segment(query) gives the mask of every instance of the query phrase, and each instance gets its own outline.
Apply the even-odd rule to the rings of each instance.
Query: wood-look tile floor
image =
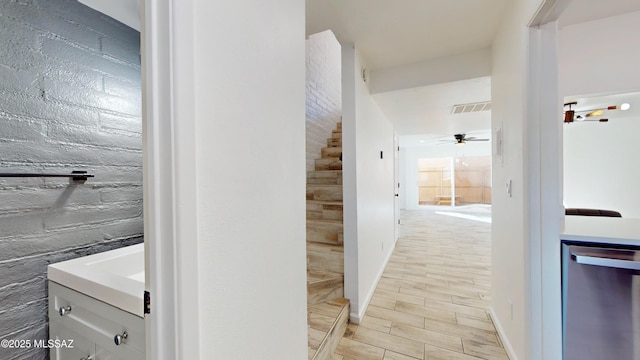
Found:
[[[333,360],[476,360],[480,359],[495,360],[508,359],[488,314],[490,295],[490,224],[481,222],[436,214],[432,211],[403,211],[401,218],[400,237],[364,317],[359,325],[350,324],[334,355]]]

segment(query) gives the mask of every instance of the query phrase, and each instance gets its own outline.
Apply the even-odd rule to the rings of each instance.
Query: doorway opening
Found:
[[[478,204],[491,205],[491,156],[456,156],[454,157],[432,158],[418,158],[418,205],[454,206]]]

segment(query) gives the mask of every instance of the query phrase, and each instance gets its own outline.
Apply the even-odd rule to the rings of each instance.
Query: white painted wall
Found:
[[[302,359],[307,357],[306,296],[305,233],[305,126],[301,120],[305,113],[305,77],[304,2],[292,0],[216,2],[193,0],[174,6],[170,24],[174,30],[170,40],[173,46],[171,66],[176,73],[172,85],[176,123],[171,140],[162,146],[174,146],[176,169],[174,175],[178,241],[175,257],[185,260],[183,250],[193,255],[194,270],[184,263],[179,266],[178,275],[191,274],[191,278],[181,276],[181,304],[192,307],[187,313],[197,313],[197,322],[190,323],[178,318],[179,334],[189,334],[189,327],[197,327],[196,338],[183,341],[192,348],[182,350],[180,358],[261,359]]]
[[[602,93],[638,91],[640,84],[640,72],[637,67],[640,62],[640,32],[640,11],[573,25],[564,27],[559,31],[558,40],[559,73],[560,79],[560,93],[564,96]]]
[[[528,255],[527,192],[525,174],[526,164],[525,149],[525,114],[527,103],[529,35],[527,25],[542,1],[536,0],[522,0],[510,2],[493,45],[492,60],[492,127],[494,135],[496,130],[501,127],[503,131],[503,154],[501,164],[494,160],[493,167],[492,186],[494,190],[492,194],[492,303],[491,312],[498,329],[505,338],[504,344],[512,359],[528,359],[528,342],[530,318],[528,298],[529,284]],[[512,198],[503,191],[508,180],[512,180]]]
[[[637,144],[635,138],[640,132],[640,116],[628,117],[619,115],[607,124],[591,123],[572,123],[564,126],[564,201],[567,207],[606,209],[619,211],[623,217],[640,218],[640,208],[637,203],[640,198],[640,187],[637,182],[640,177],[640,168],[638,158]]]
[[[327,30],[310,36],[306,41],[306,157],[307,171],[313,171],[315,164],[314,160],[321,157],[321,149],[327,146],[327,138],[331,137],[332,130],[336,129],[336,125],[341,119],[342,104],[341,79],[341,46],[331,31]]]
[[[342,62],[343,66],[343,178],[345,222],[345,296],[351,300],[351,321],[358,323],[362,318],[369,302],[394,246],[394,160],[393,156],[394,142],[394,130],[392,125],[385,117],[371,96],[367,87],[360,76],[361,71],[366,65],[353,44],[345,44],[343,48]],[[382,150],[383,158],[379,158]]]
[[[401,171],[401,182],[400,193],[401,205],[403,209],[419,209],[418,198],[418,159],[425,158],[459,157],[466,156],[491,156],[491,142],[468,142],[464,146],[460,147],[450,144],[419,147],[401,147],[402,164]]]

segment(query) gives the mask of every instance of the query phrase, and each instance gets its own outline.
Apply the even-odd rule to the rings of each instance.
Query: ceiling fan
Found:
[[[629,104],[623,104],[623,106],[612,105],[605,108],[601,108],[585,110],[573,110],[572,107],[577,105],[576,101],[564,103],[564,106],[570,108],[564,112],[564,123],[571,123],[575,121],[588,121],[607,122],[610,120],[607,118],[598,118],[601,116],[607,111],[620,109],[625,110],[624,106]]]
[[[454,144],[458,146],[463,146],[466,142],[471,141],[473,142],[478,141],[489,141],[489,139],[485,138],[483,139],[471,136],[472,137],[467,137],[466,134],[455,134],[454,136],[455,140]],[[444,140],[446,144],[447,143],[451,143],[450,140]]]

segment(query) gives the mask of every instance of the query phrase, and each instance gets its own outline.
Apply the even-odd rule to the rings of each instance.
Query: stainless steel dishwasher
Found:
[[[563,360],[640,360],[640,248],[622,247],[602,245],[587,246],[581,243],[562,242],[562,290],[563,312]]]

